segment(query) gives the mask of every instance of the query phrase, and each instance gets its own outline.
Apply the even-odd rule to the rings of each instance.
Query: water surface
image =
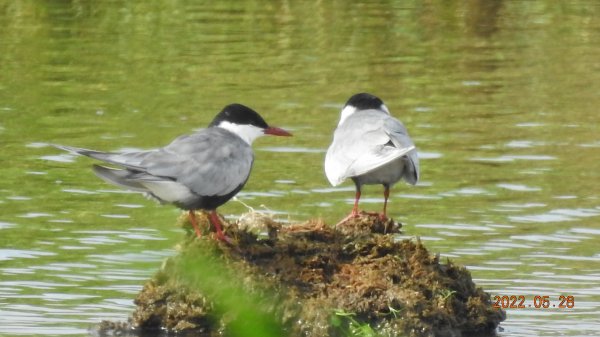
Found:
[[[420,151],[422,181],[415,187],[399,184],[393,188],[389,214],[404,224],[404,237],[420,237],[433,251],[469,267],[477,283],[495,295],[524,295],[530,305],[536,295],[550,297],[555,305],[560,295],[575,297],[574,308],[509,309],[500,336],[596,336],[600,326],[600,224],[600,163],[600,57],[600,7],[590,2],[471,2],[372,1],[350,4],[344,1],[311,2],[259,1],[200,3],[190,1],[128,2],[8,2],[0,5],[0,164],[0,336],[86,335],[88,326],[103,319],[124,320],[133,308],[132,298],[182,237],[182,230],[173,225],[180,212],[96,180],[89,169],[92,160],[70,156],[47,145],[54,143],[109,150],[150,148],[163,145],[177,136],[205,126],[224,105],[237,101],[257,109],[270,123],[293,130],[295,138],[263,138],[255,142],[256,160],[252,176],[238,199],[252,208],[270,212],[283,221],[301,221],[318,216],[334,223],[350,211],[354,193],[351,182],[335,189],[328,185],[321,166],[344,100],[356,92],[367,91],[382,97],[394,115],[404,121]],[[362,207],[368,210],[381,209],[382,187],[366,187]],[[248,210],[241,202],[231,201],[219,211],[233,218]]]

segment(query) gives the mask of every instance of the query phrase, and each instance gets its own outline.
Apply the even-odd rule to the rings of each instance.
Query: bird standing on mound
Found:
[[[240,104],[232,104],[225,107],[213,120],[208,127],[192,134],[180,136],[165,147],[145,151],[117,153],[103,152],[66,146],[54,145],[58,148],[83,155],[120,167],[116,168],[94,165],[93,169],[96,175],[108,182],[130,190],[141,192],[161,203],[170,203],[188,212],[190,220],[197,236],[202,236],[193,211],[200,209],[210,211],[210,221],[215,228],[217,236],[222,241],[230,241],[222,232],[221,222],[215,209],[228,201],[242,189],[250,174],[254,159],[251,143],[262,135],[291,136],[289,132],[279,128],[269,126],[259,114],[250,108]]]
[[[384,202],[383,211],[380,215],[381,219],[387,219],[386,210],[390,187],[401,179],[413,185],[417,183],[419,176],[419,161],[415,146],[403,124],[397,119],[391,116],[388,109],[380,98],[367,93],[360,93],[351,97],[342,109],[339,123],[334,133],[333,140],[326,154],[325,163],[325,173],[330,183],[335,187],[348,178],[352,179],[356,187],[355,203],[351,213],[344,221],[359,214],[358,205],[361,194],[361,186],[367,184],[382,184],[384,188]]]

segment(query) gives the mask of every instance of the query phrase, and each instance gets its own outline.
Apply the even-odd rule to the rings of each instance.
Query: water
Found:
[[[251,207],[271,212],[282,221],[301,221],[319,216],[333,223],[347,214],[353,201],[352,183],[331,189],[322,170],[323,158],[344,101],[355,92],[366,91],[379,95],[408,128],[421,153],[423,180],[415,187],[398,184],[393,188],[389,214],[404,223],[405,237],[420,236],[430,249],[469,267],[477,284],[498,296],[524,296],[526,305],[533,304],[535,296],[547,296],[557,306],[561,295],[574,297],[574,308],[508,309],[501,336],[596,336],[600,326],[599,173],[600,125],[600,7],[592,2],[492,2],[474,0],[463,2],[378,1],[350,4],[344,1],[291,3],[255,1],[207,3],[163,1],[149,3],[109,2],[8,2],[0,4],[0,163],[0,336],[86,335],[88,326],[103,319],[124,320],[133,308],[132,298],[182,237],[182,231],[173,225],[180,212],[102,183],[89,170],[92,160],[72,157],[46,145],[55,143],[110,150],[161,146],[180,134],[205,126],[224,105],[236,101],[253,107],[271,123],[294,131],[293,139],[264,138],[255,142],[256,160],[252,175],[239,199]],[[381,187],[366,187],[362,208],[379,211],[382,200]],[[231,201],[219,210],[232,218],[248,210],[242,203]]]

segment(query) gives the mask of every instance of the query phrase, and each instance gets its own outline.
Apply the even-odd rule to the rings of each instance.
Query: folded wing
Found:
[[[401,122],[383,112],[376,110],[365,110],[354,114],[346,119],[336,130],[334,134],[334,139],[326,154],[325,171],[329,181],[334,186],[338,185],[347,178],[364,174],[401,157],[406,156],[407,171],[409,176],[404,178],[410,183],[415,183],[418,178],[418,160],[414,144],[408,135],[406,129]]]
[[[57,146],[58,148],[94,158],[122,168],[112,168],[96,165],[93,170],[99,177],[109,182],[131,190],[148,193],[163,202],[175,202],[186,203],[199,196],[219,196],[228,194],[237,189],[247,181],[253,162],[253,154],[250,146],[238,137],[224,130],[217,128],[210,128],[191,135],[179,137],[166,147],[154,150],[122,153],[111,153],[64,146]]]

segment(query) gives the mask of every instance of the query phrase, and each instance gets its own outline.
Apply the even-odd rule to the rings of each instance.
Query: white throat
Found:
[[[341,112],[341,116],[338,125],[341,125],[347,118],[359,110],[355,107],[350,105],[346,105]],[[391,114],[385,104],[383,104],[376,110],[379,110],[384,112],[389,115]]]
[[[250,145],[252,144],[254,140],[264,135],[264,129],[258,127],[253,125],[245,124],[240,124],[232,123],[227,121],[223,121],[216,126],[225,129],[237,135]]]

